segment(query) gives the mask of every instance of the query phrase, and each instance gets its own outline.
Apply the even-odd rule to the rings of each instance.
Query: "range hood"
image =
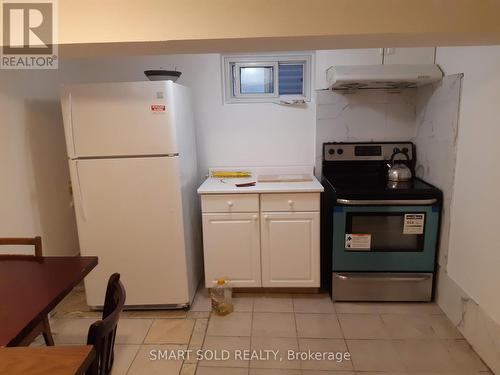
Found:
[[[391,89],[414,88],[442,80],[443,74],[438,65],[432,64],[393,64],[389,65],[332,66],[327,71],[327,80],[329,88],[335,90],[370,89]]]

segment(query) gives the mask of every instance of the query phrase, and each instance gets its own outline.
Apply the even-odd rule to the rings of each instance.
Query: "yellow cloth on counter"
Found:
[[[251,177],[251,172],[245,171],[213,171],[212,173],[212,177],[219,178],[240,178]]]

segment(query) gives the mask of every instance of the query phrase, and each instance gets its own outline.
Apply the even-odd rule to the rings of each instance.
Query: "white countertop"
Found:
[[[302,193],[323,192],[323,187],[317,179],[313,175],[312,181],[296,182],[256,182],[256,186],[246,187],[236,187],[235,183],[243,183],[257,181],[257,178],[223,178],[225,179],[209,177],[204,182],[197,190],[199,195],[208,194],[226,194],[249,193]]]

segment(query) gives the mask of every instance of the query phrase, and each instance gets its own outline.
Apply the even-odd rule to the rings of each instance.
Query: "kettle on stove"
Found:
[[[400,163],[394,159],[396,155],[401,154],[405,156],[408,162],[410,160],[408,154],[402,151],[395,151],[392,155],[390,161],[387,165],[389,167],[388,174],[388,180],[394,182],[409,181],[412,177],[412,173],[409,167],[403,163]]]

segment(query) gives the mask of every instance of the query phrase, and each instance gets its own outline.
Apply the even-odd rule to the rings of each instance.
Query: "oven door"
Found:
[[[333,271],[355,271],[383,272],[387,271],[408,272],[434,272],[434,267],[438,233],[440,207],[433,205],[338,205],[334,207],[333,232]]]

